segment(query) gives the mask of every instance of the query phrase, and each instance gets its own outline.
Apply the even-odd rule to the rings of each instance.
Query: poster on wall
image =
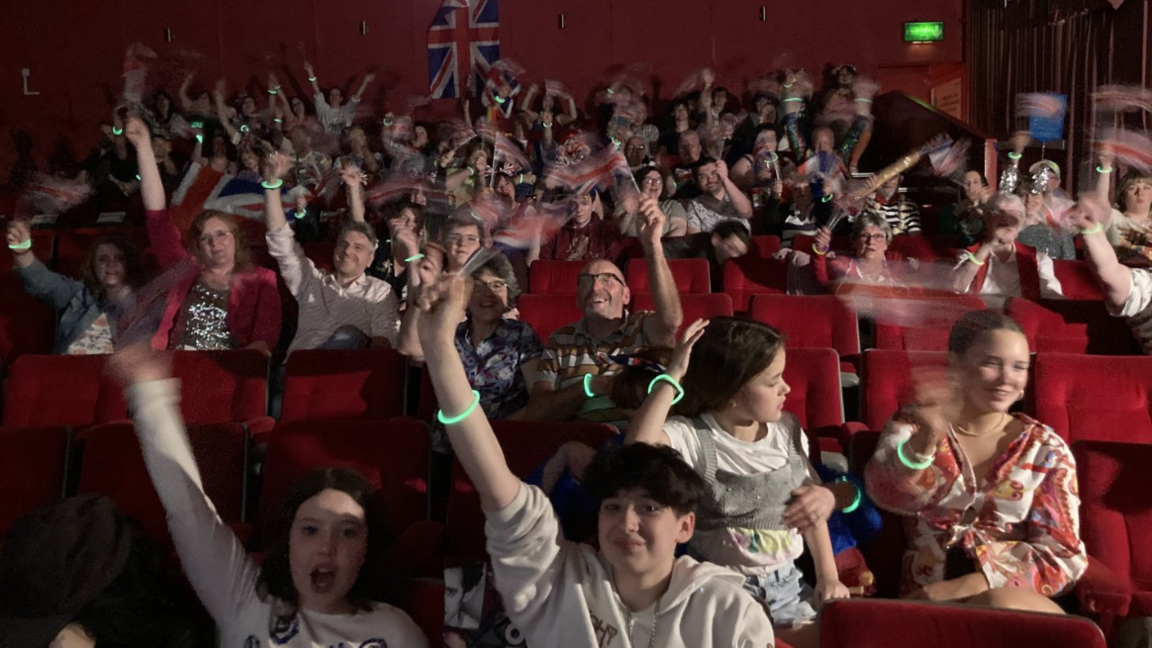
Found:
[[[932,105],[947,114],[959,120],[964,120],[963,107],[963,85],[961,77],[956,77],[935,85],[931,89],[931,101]]]

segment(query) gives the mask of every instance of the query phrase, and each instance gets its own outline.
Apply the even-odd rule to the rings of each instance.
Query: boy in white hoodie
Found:
[[[463,313],[471,283],[456,275],[434,277],[430,268],[422,268],[420,282],[409,301],[425,312],[419,334],[444,422],[456,454],[477,489],[487,520],[486,532],[497,587],[510,618],[523,633],[528,645],[570,648],[767,648],[775,642],[770,622],[762,607],[742,588],[743,577],[724,568],[675,557],[675,546],[690,539],[695,525],[694,509],[704,490],[700,477],[672,450],[639,445],[602,452],[588,467],[585,482],[599,502],[599,551],[564,539],[548,498],[538,488],[525,484],[509,470],[498,442],[469,384],[452,339]]]

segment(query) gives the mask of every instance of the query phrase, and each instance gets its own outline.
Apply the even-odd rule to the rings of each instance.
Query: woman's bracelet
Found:
[[[273,182],[266,181],[262,181],[261,184],[262,187],[267,190],[275,190],[281,188],[284,182],[283,179],[278,179]]]
[[[443,410],[440,410],[437,415],[438,421],[444,425],[451,425],[459,423],[465,419],[475,411],[479,405],[480,401],[480,392],[474,389],[472,390],[473,400],[471,404],[465,411],[458,415],[453,417],[445,417]]]
[[[17,251],[21,251],[30,250],[32,246],[31,238],[23,242],[14,244],[9,244],[8,247],[10,250]]]
[[[1086,236],[1099,233],[1103,231],[1103,227],[1102,223],[1098,222],[1092,227],[1087,229],[1083,229],[1079,232],[1082,236]]]
[[[901,441],[897,446],[897,456],[900,462],[906,467],[912,470],[919,471],[926,469],[934,463],[934,456],[922,461],[914,461],[907,456],[905,452],[905,445],[910,441],[910,437]]]
[[[822,250],[817,247],[815,243],[813,243],[812,248],[813,252],[817,255],[822,256],[826,255],[827,251],[828,250]]]
[[[425,258],[425,254],[421,253],[416,254],[404,259],[404,263],[411,263],[418,260]]]
[[[986,261],[981,261],[971,252],[966,252],[966,260],[977,266],[981,266],[985,265]]]
[[[849,505],[841,509],[841,513],[849,514],[855,512],[859,507],[862,501],[863,495],[862,491],[859,486],[850,480],[844,475],[836,479],[836,482],[841,482],[850,484],[854,488],[855,496],[853,502]]]
[[[124,128],[118,128],[114,126],[112,129],[113,135],[117,136],[121,136],[124,132]]]
[[[1020,160],[1023,156],[1022,154],[1009,151],[1007,155],[1009,159],[1014,160]]]
[[[675,388],[677,393],[672,402],[673,405],[677,404],[685,396],[685,391],[678,381],[667,373],[656,376],[650,383],[647,392],[650,395],[659,382],[667,382]]]
[[[1101,174],[1109,174],[1113,172],[1113,167],[1104,168],[1101,166],[1097,166],[1096,171]]]

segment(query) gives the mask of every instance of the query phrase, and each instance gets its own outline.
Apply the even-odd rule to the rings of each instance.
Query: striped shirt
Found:
[[[921,223],[919,211],[915,204],[897,193],[892,199],[885,199],[877,195],[868,199],[864,209],[864,213],[872,213],[883,217],[889,225],[893,235],[921,233]]]
[[[371,338],[386,337],[394,346],[400,325],[399,304],[391,287],[388,283],[364,274],[346,287],[341,287],[333,274],[318,269],[295,240],[289,225],[266,233],[269,253],[277,260],[281,275],[299,307],[298,330],[289,350],[316,348],[328,341],[338,328],[350,325],[355,327]]]
[[[626,313],[624,325],[601,340],[597,340],[588,333],[584,319],[555,331],[547,341],[535,378],[535,384],[546,383],[558,390],[580,383],[586,374],[597,375],[611,375],[621,372],[622,366],[615,364],[608,364],[601,358],[601,354],[612,355],[629,354],[652,345],[644,330],[645,321],[654,312],[648,311]],[[611,424],[623,429],[628,420],[607,396],[602,396],[586,400],[575,418],[584,421]]]

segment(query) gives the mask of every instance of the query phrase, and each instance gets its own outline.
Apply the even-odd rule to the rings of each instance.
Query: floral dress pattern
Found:
[[[1066,592],[1087,569],[1087,555],[1079,534],[1079,501],[1075,461],[1066,443],[1048,427],[1018,413],[1024,430],[993,463],[980,481],[951,432],[940,440],[931,467],[918,472],[905,467],[897,458],[897,445],[911,436],[913,427],[891,420],[865,473],[868,494],[878,506],[905,516],[909,550],[904,554],[902,596],[924,586],[944,580],[948,550],[960,548],[993,587],[1024,587],[1050,597]]]

